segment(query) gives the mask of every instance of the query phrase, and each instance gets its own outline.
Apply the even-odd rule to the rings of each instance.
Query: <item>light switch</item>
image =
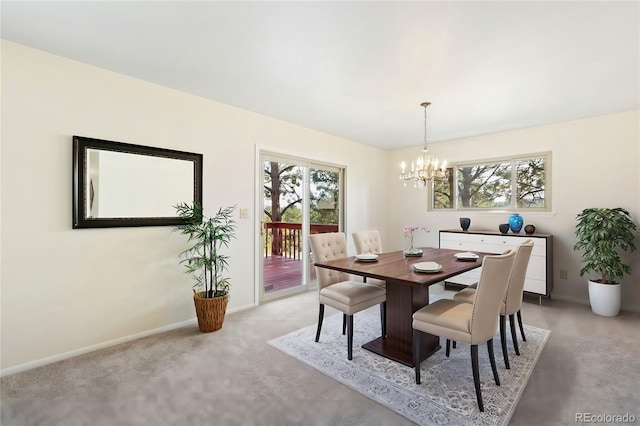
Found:
[[[240,219],[248,219],[249,215],[248,210],[247,208],[241,208],[240,211]]]

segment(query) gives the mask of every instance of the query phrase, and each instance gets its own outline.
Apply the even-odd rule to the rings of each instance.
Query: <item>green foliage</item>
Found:
[[[623,263],[619,254],[619,250],[631,252],[636,250],[634,233],[637,232],[637,226],[631,219],[628,211],[622,208],[589,208],[584,210],[576,217],[577,221],[575,232],[577,240],[573,250],[583,250],[582,259],[587,262],[580,272],[580,276],[593,271],[601,275],[601,283],[615,283],[616,278],[622,279],[624,275],[631,273],[631,267]]]
[[[283,217],[287,211],[297,205],[301,205],[302,200],[301,193],[301,187],[303,180],[302,168],[299,166],[280,163],[273,161],[264,161],[264,199],[268,201],[272,206],[266,206],[264,213],[269,217],[269,221],[278,222],[283,221]]]
[[[265,203],[264,216],[265,222],[302,223],[302,215],[303,167],[270,161],[264,161],[264,195]],[[310,223],[339,223],[339,182],[340,174],[336,172],[314,168],[309,168],[310,184],[309,191]]]
[[[517,207],[544,207],[545,198],[545,185],[546,181],[545,164],[545,158],[536,158],[519,161],[516,161],[516,185]]]
[[[546,162],[546,156],[533,158],[506,160],[501,162],[454,166],[448,169],[449,173],[448,179],[437,180],[433,181],[433,209],[465,208],[480,209],[511,208],[545,208]],[[457,206],[454,201],[457,196]]]
[[[310,196],[310,222],[313,224],[339,224],[339,173],[320,169],[311,169],[310,174],[311,181]]]
[[[189,204],[180,202],[175,208],[179,216],[187,222],[176,226],[174,230],[188,236],[188,242],[193,242],[192,246],[180,253],[181,263],[185,265],[187,273],[193,275],[196,281],[194,292],[201,288],[207,298],[219,297],[228,294],[230,284],[229,279],[223,276],[228,267],[228,257],[221,252],[222,247],[228,248],[232,238],[236,238],[235,234],[236,222],[232,219],[236,206],[220,208],[214,216],[209,218],[203,217],[202,208],[198,203]]]
[[[494,208],[508,206],[511,202],[511,163],[500,163],[496,164],[462,167],[458,169],[458,192],[461,207],[486,208]]]

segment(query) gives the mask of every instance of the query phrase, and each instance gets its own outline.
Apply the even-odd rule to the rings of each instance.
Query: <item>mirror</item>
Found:
[[[74,136],[73,141],[73,228],[119,227],[176,225],[184,222],[176,215],[174,206],[180,202],[197,202],[202,204],[202,154],[194,153]]]

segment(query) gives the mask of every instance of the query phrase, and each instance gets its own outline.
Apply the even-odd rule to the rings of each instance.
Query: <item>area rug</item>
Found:
[[[314,341],[316,328],[315,324],[271,340],[269,344],[372,399],[414,422],[421,425],[507,425],[510,419],[551,331],[524,325],[527,341],[518,340],[521,356],[517,356],[511,348],[510,337],[508,345],[511,370],[505,370],[498,332],[494,339],[495,354],[501,386],[495,386],[485,344],[480,346],[479,357],[481,386],[485,411],[481,413],[477,406],[471,368],[470,350],[468,345],[458,344],[456,349],[451,348],[450,358],[445,357],[444,347],[421,364],[421,385],[416,385],[413,369],[379,356],[360,347],[380,335],[379,310],[377,306],[354,315],[354,334],[353,361],[347,361],[346,337],[341,334],[342,314],[336,314],[325,318],[319,344]]]

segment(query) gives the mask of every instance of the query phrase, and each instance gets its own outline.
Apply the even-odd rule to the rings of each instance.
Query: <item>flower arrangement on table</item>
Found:
[[[405,256],[422,256],[422,249],[414,247],[414,232],[419,231],[429,232],[429,230],[422,226],[404,226],[404,238],[410,238],[410,244],[408,249],[404,250]]]

